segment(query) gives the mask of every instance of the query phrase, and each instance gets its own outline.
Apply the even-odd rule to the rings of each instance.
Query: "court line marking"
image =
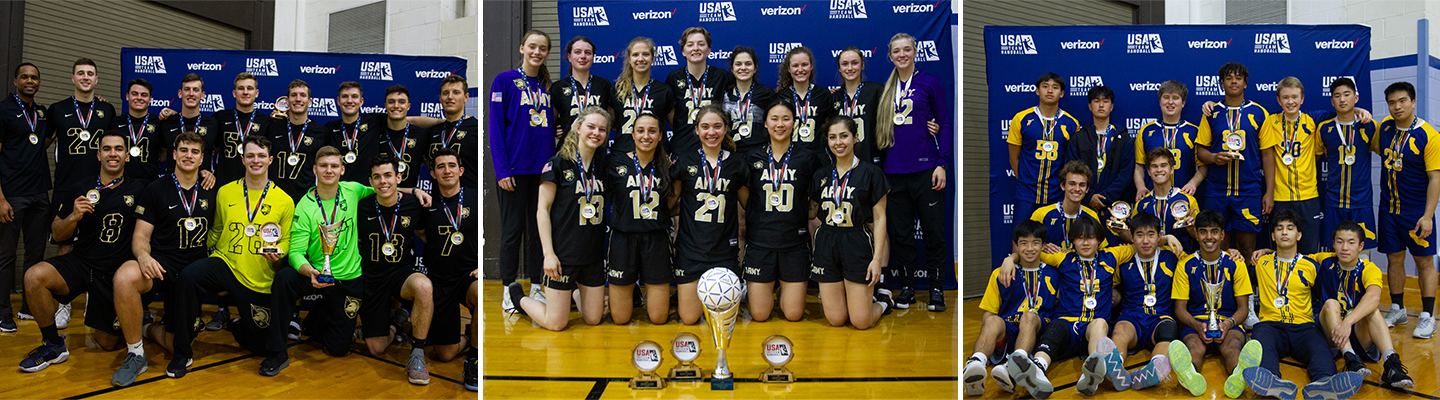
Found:
[[[841,377],[819,378],[796,378],[797,383],[848,382],[897,382],[920,381],[958,381],[958,376],[934,376],[930,377],[867,377],[845,378]],[[609,382],[629,381],[630,377],[554,377],[532,376],[505,376],[487,375],[480,378],[487,380],[545,381],[563,381],[586,382],[602,380]],[[733,378],[736,383],[759,383],[759,378]],[[710,378],[686,382],[709,382]]]
[[[1412,391],[1407,389],[1383,387],[1379,383],[1366,380],[1362,383],[1385,390],[1405,393],[1412,396],[1420,397],[1432,400],[1440,400],[1440,397]],[[1306,368],[1307,366],[1294,361],[1282,359],[1280,363],[1301,368]],[[1078,383],[1078,381],[1054,387],[1054,392],[1073,387]],[[1137,368],[1147,364],[1149,360],[1130,366],[1125,367],[1127,370]],[[1034,399],[1033,395],[1028,394],[1018,399]]]
[[[128,386],[113,386],[68,398],[66,399],[82,399],[125,389],[131,388],[165,379],[172,379],[163,373],[157,376],[137,381]],[[248,358],[259,356],[256,352],[192,368],[187,368],[187,374],[193,372],[208,369]],[[293,347],[305,343],[313,342],[313,339],[307,339],[289,344],[288,347]]]
[[[605,379],[595,379],[595,384],[587,395],[586,400],[597,400],[601,399],[606,388],[611,380]]]

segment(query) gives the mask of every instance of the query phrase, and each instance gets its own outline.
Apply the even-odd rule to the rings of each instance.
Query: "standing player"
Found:
[[[125,135],[128,155],[130,155],[126,170],[128,177],[149,181],[156,180],[161,173],[162,151],[174,143],[163,143],[162,122],[149,113],[153,87],[147,80],[137,78],[128,82],[126,96],[127,113],[122,117],[115,118],[110,129]],[[199,167],[203,169],[209,164],[209,160],[203,160]]]
[[[75,90],[71,97],[54,103],[49,107],[50,113],[47,125],[58,142],[55,151],[56,164],[67,166],[56,169],[54,182],[56,187],[67,186],[83,178],[92,171],[100,169],[95,152],[99,146],[99,137],[111,127],[111,119],[116,116],[114,105],[96,98],[94,90],[98,82],[98,71],[93,60],[80,57],[72,66],[72,80]],[[63,202],[71,199],[52,199],[52,202]],[[126,165],[128,171],[132,165]]]
[[[88,178],[72,183],[72,192],[85,193],[55,207],[51,228],[56,240],[67,241],[74,235],[78,237],[76,251],[47,259],[26,272],[25,279],[29,302],[41,332],[42,344],[21,361],[19,368],[25,372],[37,372],[54,363],[64,362],[69,355],[64,336],[58,334],[53,312],[57,302],[68,303],[82,294],[93,292],[88,298],[89,309],[85,325],[95,329],[91,339],[104,351],[119,350],[119,324],[114,314],[113,279],[115,272],[124,262],[133,258],[127,240],[131,238],[134,226],[135,200],[145,190],[138,182],[124,178],[124,166],[126,155],[124,138],[117,132],[111,132],[100,138],[101,148],[97,154],[102,166],[93,184]]]
[[[674,189],[669,174],[670,158],[661,145],[663,134],[659,131],[660,121],[655,115],[643,114],[636,120],[632,135],[635,140],[634,152],[612,154],[606,174],[607,197],[612,209],[607,257],[607,270],[612,320],[622,325],[630,321],[634,309],[623,304],[634,304],[633,287],[637,281],[643,281],[647,298],[654,299],[645,305],[651,322],[658,325],[667,323],[669,318],[670,283],[672,279],[669,231],[672,213],[667,200]]]
[[[1037,106],[1020,111],[1012,118],[1006,140],[1009,145],[1009,164],[1017,179],[1014,197],[1015,215],[1023,217],[1061,197],[1060,177],[1055,174],[1066,161],[1062,158],[1072,134],[1078,131],[1080,127],[1078,120],[1059,108],[1058,102],[1064,95],[1066,85],[1063,78],[1053,73],[1045,73],[1036,80],[1036,95],[1040,98]],[[1137,177],[1137,188],[1143,187],[1139,182]],[[1137,147],[1137,155],[1142,151]]]
[[[1372,148],[1385,156],[1382,162],[1383,180],[1379,233],[1379,251],[1388,255],[1388,286],[1390,290],[1391,306],[1384,319],[1389,327],[1408,323],[1408,312],[1403,305],[1406,275],[1404,258],[1406,250],[1412,256],[1418,271],[1423,307],[1412,335],[1417,338],[1430,338],[1434,332],[1434,300],[1437,283],[1436,266],[1432,263],[1436,252],[1434,221],[1434,212],[1440,193],[1440,145],[1432,145],[1433,141],[1440,140],[1440,132],[1414,113],[1415,93],[1414,86],[1407,82],[1396,82],[1386,87],[1385,94],[1390,116],[1381,122],[1378,138]]]
[[[1188,91],[1184,84],[1171,80],[1161,84],[1159,91],[1159,101],[1162,117],[1159,121],[1145,124],[1136,135],[1135,144],[1136,164],[1145,165],[1143,157],[1149,150],[1159,147],[1170,151],[1174,160],[1173,184],[1179,184],[1181,191],[1194,196],[1200,184],[1206,177],[1207,165],[1197,165],[1196,159],[1197,151],[1201,146],[1199,128],[1194,124],[1183,121],[1182,114]],[[1144,173],[1138,168],[1134,173],[1137,201],[1153,190]]]
[[[709,66],[706,62],[710,53],[711,35],[704,27],[689,27],[683,33],[679,42],[682,54],[686,61],[685,67],[675,69],[668,74],[664,82],[675,90],[675,105],[672,126],[673,136],[667,139],[668,151],[675,154],[684,154],[700,149],[699,137],[693,133],[699,108],[712,104],[724,105],[726,89],[734,85],[735,77],[728,71],[722,68]]]
[[[46,192],[52,188],[47,158],[43,152],[55,139],[50,136],[45,108],[36,103],[34,97],[39,90],[40,80],[38,69],[33,63],[20,63],[14,72],[15,92],[0,104],[0,177],[5,177],[0,184],[0,290],[11,290],[14,285],[16,252],[19,235],[23,235],[25,240],[22,272],[43,260],[45,247],[49,234],[50,199]],[[13,332],[18,328],[6,316],[10,315],[11,305],[7,302],[0,306],[0,331]],[[28,295],[22,295],[23,305],[18,315],[19,319],[34,319],[28,308]],[[69,318],[68,305],[64,305],[57,316],[58,326],[67,326]]]
[[[678,313],[683,323],[689,325],[698,322],[702,313],[702,306],[697,292],[698,280],[704,272],[716,267],[724,267],[742,277],[738,265],[738,211],[747,197],[744,158],[732,152],[735,147],[728,130],[731,125],[728,114],[716,104],[700,108],[696,132],[700,137],[702,148],[694,152],[673,155],[677,160],[671,170],[677,205],[671,208],[680,217],[674,247],[674,277],[678,292]]]
[[[1109,206],[1117,201],[1131,199],[1134,189],[1132,177],[1136,165],[1130,161],[1135,158],[1134,139],[1123,126],[1119,128],[1110,123],[1110,116],[1114,108],[1114,92],[1106,86],[1091,87],[1087,93],[1088,104],[1093,117],[1093,122],[1080,128],[1067,149],[1067,159],[1082,162],[1094,172],[1095,178],[1081,202],[1109,220]],[[1115,236],[1111,233],[1107,238],[1114,242]],[[1160,233],[1166,232],[1162,225]]]
[[[1135,204],[1134,212],[1152,214],[1161,221],[1159,228],[1161,233],[1166,233],[1176,236],[1185,248],[1176,250],[1183,253],[1196,247],[1189,227],[1173,228],[1182,220],[1175,217],[1173,210],[1177,207],[1188,209],[1189,213],[1186,219],[1191,223],[1200,209],[1194,196],[1188,194],[1173,186],[1173,181],[1175,160],[1172,152],[1164,148],[1156,147],[1143,156],[1146,161],[1146,169],[1154,188]]]
[[[426,153],[428,135],[423,134],[425,130],[406,121],[411,106],[408,89],[399,84],[388,87],[385,94],[386,113],[386,129],[380,138],[384,145],[378,146],[380,152],[391,155],[399,160],[398,174],[401,179],[400,187],[414,187],[418,179],[418,167]]]
[[[570,63],[571,75],[550,85],[550,90],[555,111],[555,139],[557,148],[564,139],[564,130],[571,126],[580,111],[589,106],[609,107],[609,99],[614,97],[615,89],[614,84],[606,78],[592,75],[590,71],[594,61],[595,45],[588,37],[576,36],[567,43],[564,55]],[[612,114],[614,110],[606,110]]]
[[[1032,352],[1038,334],[1050,320],[1058,303],[1055,286],[1059,283],[1055,267],[1044,264],[1039,259],[1047,235],[1045,226],[1035,221],[1021,221],[1012,232],[1012,245],[1016,253],[1004,262],[1011,264],[1018,263],[1021,273],[1004,282],[1000,282],[998,269],[992,272],[979,308],[983,311],[981,329],[974,346],[976,352],[966,362],[962,376],[968,397],[983,395],[986,363],[995,364],[991,374],[999,387],[1007,392],[1014,392],[1014,385],[1003,361],[1006,355],[1016,351]],[[1023,290],[1017,293],[1015,287]],[[1017,277],[1022,282],[1014,282]]]
[[[327,140],[330,145],[338,147],[343,153],[342,159],[347,169],[341,179],[345,181],[367,183],[371,173],[369,162],[381,153],[380,138],[383,134],[380,128],[383,122],[383,115],[378,113],[360,114],[360,108],[364,105],[363,88],[358,82],[346,81],[339,86],[337,100],[341,114],[341,119],[328,122],[324,125],[332,131]],[[408,111],[409,105],[407,101],[401,116]]]
[[[174,319],[182,314],[175,305],[178,301],[177,283],[184,267],[206,257],[206,238],[214,218],[215,190],[203,188],[200,184],[198,171],[207,159],[202,150],[204,140],[194,133],[182,133],[171,147],[176,167],[174,174],[150,183],[138,197],[134,232],[130,246],[136,258],[121,265],[114,277],[114,296],[115,310],[129,353],[111,381],[115,386],[128,386],[149,368],[141,339],[146,335],[168,351],[173,351],[172,343],[176,329],[198,330],[198,320],[193,323]],[[143,303],[149,304],[148,296],[154,289],[167,293],[165,300],[166,317],[163,326],[150,324],[142,325]]]
[[[675,94],[677,89],[664,82],[652,79],[651,69],[656,47],[652,39],[644,37],[638,37],[631,40],[626,48],[622,73],[615,80],[615,97],[611,99],[610,109],[616,111],[615,122],[616,134],[611,140],[610,153],[633,151],[634,142],[631,136],[636,118],[641,114],[647,113],[662,117],[661,133],[668,131],[670,122],[675,114],[676,100],[680,97]]]
[[[1383,362],[1384,369],[1380,379],[1383,386],[1413,389],[1414,383],[1394,349],[1390,332],[1378,310],[1382,289],[1381,272],[1375,264],[1359,257],[1363,250],[1364,228],[1352,221],[1340,222],[1332,234],[1334,253],[1324,253],[1311,256],[1319,265],[1321,278],[1331,296],[1325,300],[1318,320],[1332,348],[1340,349],[1348,371],[1360,372],[1365,378],[1372,374],[1364,362]],[[1357,355],[1356,348],[1362,351]]]
[[[480,170],[476,165],[479,152],[479,142],[478,119],[474,117],[467,117],[464,112],[464,108],[469,99],[466,81],[461,75],[452,74],[442,80],[439,100],[446,119],[441,123],[430,128],[429,139],[430,147],[426,159],[432,159],[439,149],[450,149],[459,155],[461,164],[469,174],[461,177],[463,184],[467,187],[479,188],[478,177]]]
[[[1083,216],[1087,216],[1094,220],[1099,220],[1096,212],[1080,203],[1087,190],[1091,177],[1090,170],[1078,160],[1067,163],[1059,172],[1064,186],[1065,196],[1061,201],[1035,210],[1029,219],[1046,224],[1047,230],[1047,243],[1058,245],[1062,250],[1074,250],[1074,245],[1068,238],[1068,233],[1073,223]],[[1106,242],[1102,235],[1100,242],[1103,247]]]
[[[1168,355],[1169,342],[1178,339],[1179,328],[1171,314],[1172,297],[1171,293],[1174,274],[1178,269],[1180,249],[1158,247],[1159,240],[1164,234],[1161,219],[1147,213],[1138,213],[1128,221],[1136,253],[1133,261],[1120,264],[1115,290],[1121,295],[1120,315],[1114,326],[1111,338],[1121,357],[1116,363],[1120,367],[1115,369],[1110,377],[1117,390],[1125,390],[1126,386],[1138,390],[1157,385],[1164,380],[1168,380],[1171,367]],[[1127,373],[1124,369],[1124,356],[1146,348],[1152,349],[1150,361],[1143,368]]]
[[[162,148],[174,143],[175,138],[181,133],[194,131],[203,138],[205,154],[215,154],[214,146],[222,140],[217,121],[209,116],[202,115],[199,106],[206,96],[204,89],[204,82],[199,75],[192,73],[182,77],[182,83],[177,95],[180,99],[182,107],[177,121],[169,119],[172,115],[173,111],[162,110],[160,117],[166,121],[161,124],[161,144]],[[214,165],[214,160],[208,160],[202,167],[202,176],[213,175]],[[161,173],[157,172],[155,176],[151,176],[145,179],[154,180]],[[157,157],[164,154],[156,152]]]
[[[479,263],[478,257],[479,217],[475,189],[462,188],[460,178],[464,173],[457,155],[451,150],[441,149],[431,161],[431,175],[437,186],[435,202],[421,226],[426,231],[425,262],[436,267],[429,270],[434,290],[435,317],[431,322],[429,343],[435,347],[434,358],[442,362],[448,362],[462,353],[466,356],[464,367],[464,386],[471,391],[478,391],[478,323],[469,324],[467,341],[461,341],[459,307],[462,303],[471,310],[471,321],[479,321],[477,272]]]
[[[288,84],[287,95],[288,111],[283,109],[285,120],[270,124],[266,135],[270,142],[275,143],[274,161],[271,165],[270,177],[286,194],[296,198],[303,196],[315,183],[314,165],[316,161],[316,151],[325,146],[331,133],[328,128],[309,119],[307,109],[311,102],[309,84],[297,79]]]
[[[295,202],[269,178],[271,143],[263,135],[247,136],[243,145],[246,178],[225,184],[217,190],[215,220],[207,234],[206,247],[216,249],[210,256],[192,263],[184,268],[174,294],[179,297],[170,313],[178,313],[171,321],[195,321],[198,317],[201,298],[207,293],[227,292],[235,302],[241,319],[234,331],[237,344],[251,352],[264,354],[267,330],[284,330],[285,326],[273,323],[270,294],[275,272],[274,263],[283,257],[291,244],[286,236],[290,230]],[[194,331],[175,328],[173,359],[165,372],[171,378],[182,378],[193,361],[192,343]],[[285,365],[272,365],[262,362],[262,369],[277,372]]]
[[[1361,122],[1355,105],[1360,100],[1353,79],[1341,77],[1330,84],[1332,96],[1331,101],[1337,116],[1320,123],[1317,131],[1321,146],[1318,150],[1327,154],[1327,170],[1331,172],[1327,181],[1324,201],[1327,206],[1324,215],[1321,241],[1322,245],[1333,243],[1333,236],[1336,228],[1341,221],[1355,221],[1361,229],[1360,239],[1363,243],[1362,252],[1376,247],[1376,223],[1372,199],[1371,161],[1372,151],[1378,150],[1378,124],[1374,121]]]
[[[826,140],[818,130],[836,113],[827,88],[814,84],[814,55],[808,48],[802,46],[791,49],[785,55],[783,61],[780,65],[776,90],[778,99],[788,100],[795,105],[797,111],[795,128],[793,141],[819,154],[828,150]]]
[[[879,166],[868,163],[861,163],[854,153],[857,126],[850,117],[837,116],[821,127],[835,161],[833,168],[817,168],[809,184],[810,215],[821,214],[823,222],[815,236],[815,252],[810,279],[818,282],[825,317],[832,326],[843,326],[848,320],[856,329],[866,330],[895,308],[889,289],[877,288],[889,250],[886,209],[889,187]]]
[[[770,104],[775,95],[774,89],[755,80],[757,69],[755,49],[747,46],[738,46],[733,49],[729,60],[731,71],[735,78],[734,85],[726,90],[724,107],[730,114],[733,123],[732,132],[732,139],[737,144],[737,154],[747,154],[763,146],[770,140],[761,132],[766,132],[766,106]]]
[[[256,112],[255,103],[259,95],[257,77],[247,72],[243,72],[234,77],[232,94],[235,108],[219,110],[212,114],[212,118],[217,122],[222,135],[215,144],[216,150],[211,155],[216,161],[215,172],[217,180],[221,186],[245,177],[245,167],[242,157],[244,139],[252,134],[263,135],[267,131],[272,119]],[[345,97],[342,90],[340,99],[342,114],[345,109]]]
[[[1234,246],[1248,257],[1255,248],[1256,234],[1261,231],[1260,216],[1270,210],[1265,209],[1261,198],[1266,192],[1259,134],[1268,113],[1262,106],[1245,98],[1245,89],[1248,84],[1249,70],[1242,64],[1232,62],[1222,65],[1218,73],[1225,96],[1223,104],[1217,104],[1204,111],[1195,156],[1202,168],[1208,168],[1207,191],[1203,196],[1205,209],[1219,211],[1229,224],[1224,231],[1234,233]],[[1257,320],[1252,312],[1245,324],[1250,327]],[[1211,117],[1224,111],[1224,121]],[[1250,270],[1250,280],[1254,281],[1254,271]],[[1252,299],[1251,310],[1258,308]]]
[[[1260,133],[1260,145],[1265,174],[1266,191],[1262,199],[1263,210],[1295,210],[1306,221],[1322,218],[1316,178],[1317,125],[1311,116],[1299,110],[1304,101],[1303,85],[1298,78],[1291,76],[1280,80],[1277,98],[1283,112],[1267,116]],[[1298,251],[1308,255],[1319,251],[1319,225],[1312,223],[1297,224],[1303,227],[1298,244]]]
[[[768,146],[744,155],[745,165],[749,171],[746,186],[756,190],[750,190],[745,205],[755,205],[746,209],[746,248],[744,254],[744,279],[748,285],[750,315],[756,322],[769,320],[773,310],[777,277],[780,285],[780,307],[787,321],[799,321],[803,315],[808,277],[804,267],[811,264],[811,232],[808,224],[812,217],[804,205],[809,205],[812,199],[808,190],[813,177],[827,164],[826,157],[792,143],[793,106],[783,100],[769,107],[766,125],[771,140]]]
[[[864,55],[858,48],[852,46],[841,50],[837,58],[837,67],[843,81],[842,86],[838,92],[831,95],[834,109],[841,115],[850,117],[856,121],[858,127],[855,154],[863,161],[879,165],[883,165],[875,134],[882,93],[885,87],[880,83],[863,81],[865,68]]]
[[[392,156],[380,154],[367,164],[371,165],[370,184],[376,194],[360,199],[356,220],[359,226],[362,275],[364,279],[364,289],[358,317],[363,321],[361,329],[371,356],[383,357],[386,349],[401,330],[394,326],[408,324],[412,329],[410,333],[411,351],[406,367],[409,383],[423,385],[429,383],[429,374],[424,361],[424,353],[434,309],[432,281],[417,271],[413,242],[408,242],[411,235],[423,236],[424,206],[413,197],[398,190],[398,161]],[[390,299],[412,303],[409,321],[403,320],[404,312],[397,313],[395,324],[386,324],[392,319],[389,312]]]
[[[1170,341],[1168,355],[1181,386],[1189,390],[1192,395],[1199,396],[1208,388],[1205,379],[1199,372],[1205,354],[1219,351],[1226,370],[1231,371],[1225,385],[1225,394],[1233,399],[1244,391],[1243,367],[1258,365],[1260,346],[1251,346],[1246,343],[1244,326],[1240,324],[1249,312],[1251,290],[1245,259],[1223,251],[1226,240],[1224,216],[1218,211],[1207,209],[1196,214],[1195,227],[1199,251],[1183,258],[1172,282],[1171,296],[1174,301],[1174,317],[1181,326],[1179,339]],[[1212,296],[1206,287],[1213,287],[1218,291]]]
[[[538,284],[542,276],[541,265],[542,255],[535,218],[541,170],[546,161],[555,152],[551,100],[546,88],[550,83],[549,73],[545,66],[550,40],[548,35],[537,30],[525,32],[519,52],[525,58],[520,69],[499,73],[491,84],[491,102],[488,134],[490,151],[499,190],[500,221],[502,228],[500,262],[502,284],[508,285],[517,278],[524,260],[524,273],[530,279],[532,297],[543,299],[543,285]],[[442,85],[442,102],[453,87],[464,92],[463,81],[457,85],[448,79]],[[460,138],[460,122],[447,123],[451,134]],[[479,130],[469,130],[468,136],[479,137]],[[514,304],[502,304],[502,309],[513,308]],[[430,154],[432,160],[440,151],[432,150]],[[447,121],[451,121],[452,114],[447,108]],[[453,143],[451,139],[443,139],[441,143]]]

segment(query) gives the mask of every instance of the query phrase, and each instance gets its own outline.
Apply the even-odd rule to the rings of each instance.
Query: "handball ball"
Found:
[[[697,290],[701,301],[707,308],[718,309],[726,309],[739,302],[742,291],[741,283],[739,279],[730,269],[718,267],[709,270],[703,274],[699,281]]]

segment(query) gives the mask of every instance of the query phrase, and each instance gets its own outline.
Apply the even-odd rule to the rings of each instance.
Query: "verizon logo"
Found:
[[[208,63],[202,62],[197,63],[187,63],[186,65],[188,70],[215,71],[219,71],[223,69],[224,65],[223,63],[219,64]]]
[[[1233,38],[1225,41],[1214,41],[1206,39],[1207,40],[1189,41],[1187,43],[1188,47],[1194,49],[1227,49],[1229,44],[1233,41]]]
[[[1068,42],[1061,42],[1060,45],[1062,49],[1069,50],[1081,50],[1100,49],[1103,44],[1103,39],[1100,41],[1082,41],[1080,40]]]
[[[299,66],[301,73],[316,74],[327,74],[332,75],[337,73],[338,66],[334,67],[327,67],[315,65],[310,66]]]
[[[1022,83],[1020,84],[1016,84],[1004,85],[1004,88],[1007,93],[1017,93],[1032,92],[1036,91],[1036,86],[1033,84]]]
[[[763,8],[760,10],[762,15],[769,16],[782,16],[801,15],[806,5],[801,7],[779,7]]]
[[[1130,83],[1129,86],[1130,90],[1135,91],[1158,91],[1161,84],[1147,81],[1147,82],[1134,83]]]
[[[1358,40],[1352,41],[1328,40],[1330,41],[1321,41],[1315,42],[1315,49],[1353,49],[1357,44]]]

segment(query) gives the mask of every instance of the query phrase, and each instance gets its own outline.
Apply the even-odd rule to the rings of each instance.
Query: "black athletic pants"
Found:
[[[948,262],[946,254],[944,190],[932,190],[933,169],[907,174],[886,174],[891,190],[887,196],[887,219],[889,238],[893,245],[895,262],[900,268],[891,268],[891,274],[898,274],[904,287],[915,287],[914,278],[918,276],[928,277],[931,288],[943,288],[941,269]],[[915,227],[917,217],[923,234],[927,268],[923,274],[916,267]]]
[[[195,321],[199,314],[201,299],[208,293],[228,292],[235,304],[235,316],[239,318],[239,326],[234,327],[235,340],[246,350],[264,355],[264,335],[269,330],[285,331],[285,325],[276,325],[272,319],[270,295],[253,291],[239,282],[223,259],[212,257],[206,257],[189,265],[181,272],[179,283],[171,288],[178,292],[166,295],[179,295],[175,310],[167,309],[167,313],[180,313],[173,321]],[[195,333],[190,329],[174,329],[174,356],[178,359],[193,358],[192,342]]]
[[[501,210],[502,238],[499,261],[502,284],[507,285],[517,279],[523,262],[526,277],[536,283],[543,274],[543,254],[538,233],[536,216],[538,201],[538,189],[540,182],[540,175],[514,175],[514,191],[507,191],[497,186],[498,199]]]
[[[348,355],[356,327],[356,318],[361,306],[361,297],[364,292],[363,278],[359,277],[349,280],[339,280],[332,286],[317,289],[312,285],[310,277],[299,273],[295,268],[285,265],[277,270],[272,287],[272,307],[275,311],[275,326],[280,327],[267,333],[266,349],[273,353],[287,351],[287,328],[295,310],[296,301],[308,295],[319,294],[324,296],[323,300],[317,301],[307,317],[307,324],[319,328],[308,330],[309,336],[323,343],[329,354],[336,357]]]

